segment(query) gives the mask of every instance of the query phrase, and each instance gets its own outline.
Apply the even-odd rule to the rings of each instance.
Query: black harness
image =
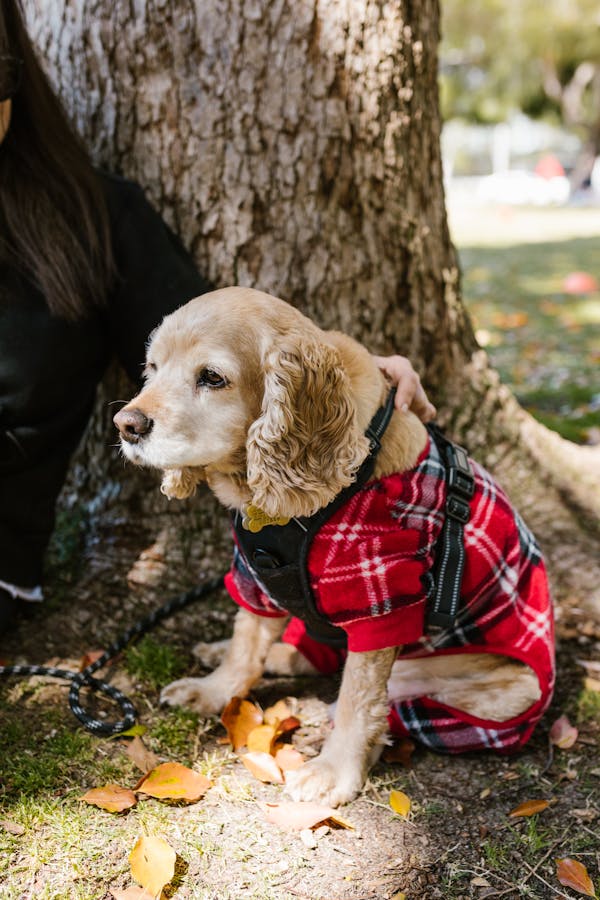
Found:
[[[240,552],[247,567],[271,599],[284,610],[303,621],[309,636],[318,641],[336,647],[346,647],[346,633],[318,611],[310,583],[307,564],[308,554],[314,536],[326,521],[371,479],[383,435],[393,414],[395,393],[394,387],[390,392],[385,405],[378,410],[365,432],[370,442],[370,451],[358,471],[354,482],[338,494],[330,504],[309,517],[296,517],[285,525],[268,525],[255,533],[244,529],[240,512],[232,513],[232,522]],[[446,516],[436,551],[435,586],[432,605],[428,613],[428,625],[435,629],[445,628],[452,624],[457,614],[464,561],[463,527],[470,517],[469,501],[474,491],[474,480],[465,449],[449,441],[435,425],[427,428],[438,448],[445,470],[447,487]]]

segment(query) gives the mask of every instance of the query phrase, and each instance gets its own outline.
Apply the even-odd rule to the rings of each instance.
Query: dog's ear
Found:
[[[271,517],[309,515],[327,504],[345,487],[351,483],[356,472],[369,450],[368,440],[358,428],[349,382],[336,349],[300,332],[290,336],[274,350],[266,353],[264,363],[264,392],[260,418],[250,426],[247,442],[247,479],[254,505]]]
[[[161,492],[169,499],[185,499],[194,495],[198,484],[204,480],[202,468],[183,467],[185,468],[164,469],[162,482],[160,488]]]

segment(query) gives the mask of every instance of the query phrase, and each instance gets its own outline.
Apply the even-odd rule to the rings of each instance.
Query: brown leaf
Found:
[[[293,716],[289,716],[278,723],[276,733],[277,737],[293,732],[300,727],[301,723],[297,717]]]
[[[159,765],[140,780],[136,786],[135,790],[160,799],[183,800],[193,802],[201,798],[211,785],[210,779],[177,762],[167,762]]]
[[[141,737],[135,736],[132,740],[127,742],[126,753],[143,773],[148,773],[159,765],[160,761],[157,755],[147,748]]]
[[[323,823],[332,824],[351,829],[355,827],[339,816],[333,808],[311,802],[298,801],[300,802],[286,802],[277,804],[263,803],[259,804],[265,815],[267,821],[287,830],[300,830],[314,827]]]
[[[304,764],[305,760],[304,756],[295,748],[289,745],[282,745],[275,751],[274,758],[279,767],[283,772],[297,769]]]
[[[557,878],[562,885],[571,888],[579,893],[592,897],[596,897],[594,886],[585,866],[576,860],[569,858],[555,859],[557,870]]]
[[[8,820],[0,820],[0,828],[9,833],[18,836],[24,834],[26,829],[21,825],[15,822]]]
[[[272,753],[277,733],[275,724],[262,724],[252,729],[249,733],[246,740],[246,744],[248,751],[255,752],[262,752],[268,754]]]
[[[262,724],[263,718],[261,711],[255,704],[237,697],[233,697],[222,712],[221,721],[226,729],[234,751],[238,750],[246,744],[248,735],[253,729]]]
[[[522,803],[509,812],[508,815],[512,817],[529,817],[541,812],[549,807],[549,802],[542,799],[534,799]]]
[[[144,836],[139,838],[129,856],[131,871],[133,878],[154,897],[160,893],[165,885],[169,884],[173,878],[175,871],[176,853],[164,839],[156,836]]]
[[[578,735],[578,729],[570,724],[568,717],[564,715],[558,718],[553,724],[550,729],[549,736],[550,742],[562,749],[568,749],[573,746],[577,739]]]
[[[273,757],[268,753],[261,751],[254,751],[244,754],[241,758],[242,762],[255,777],[263,782],[274,783],[283,783],[284,779],[281,770]]]
[[[137,803],[137,799],[133,791],[122,787],[114,783],[109,784],[90,790],[85,794],[79,798],[79,800],[106,810],[110,812],[121,812],[132,807]]]
[[[411,758],[416,746],[414,742],[408,738],[401,738],[393,744],[385,748],[382,755],[384,762],[389,763],[401,763],[405,768],[410,768],[412,764]]]
[[[84,653],[80,660],[79,667],[79,671],[82,671],[96,661],[104,654],[105,650],[89,650]]]
[[[284,720],[292,715],[290,710],[285,700],[279,700],[278,702],[264,711],[264,723],[273,725]]]

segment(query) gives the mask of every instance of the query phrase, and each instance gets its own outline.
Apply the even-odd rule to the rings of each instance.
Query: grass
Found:
[[[159,689],[184,674],[188,668],[188,661],[186,657],[168,644],[158,642],[150,636],[145,636],[140,641],[129,648],[125,655],[125,664],[127,671],[154,689]]]
[[[597,210],[534,211],[530,210],[477,210],[471,212],[477,222],[477,234],[466,210],[455,219],[453,237],[458,247],[463,273],[463,292],[465,303],[472,317],[479,343],[486,349],[494,366],[525,408],[539,420],[568,439],[582,443],[598,442],[600,426],[600,387],[598,381],[600,354],[600,292],[582,296],[565,293],[563,283],[566,275],[574,271],[587,271],[599,279],[600,215]]]

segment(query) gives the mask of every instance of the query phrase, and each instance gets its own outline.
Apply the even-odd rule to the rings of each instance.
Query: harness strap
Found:
[[[385,404],[378,409],[365,432],[370,442],[370,451],[358,470],[354,481],[337,495],[327,506],[309,517],[296,517],[284,526],[273,525],[264,527],[256,534],[243,528],[240,513],[232,514],[232,524],[244,562],[271,599],[293,616],[304,621],[309,636],[318,641],[336,647],[345,647],[347,642],[345,630],[331,623],[317,608],[309,579],[307,560],[313,537],[327,520],[371,479],[377,455],[381,447],[381,439],[393,415],[396,387],[390,390]]]
[[[473,474],[466,451],[460,446],[449,440],[435,424],[428,424],[427,428],[438,449],[445,472],[447,491],[445,510],[446,515],[438,543],[434,573],[435,588],[432,602],[427,615],[427,629],[443,630],[452,626],[457,617],[465,558],[464,539],[464,526],[470,519],[470,501],[474,494],[475,486]]]

